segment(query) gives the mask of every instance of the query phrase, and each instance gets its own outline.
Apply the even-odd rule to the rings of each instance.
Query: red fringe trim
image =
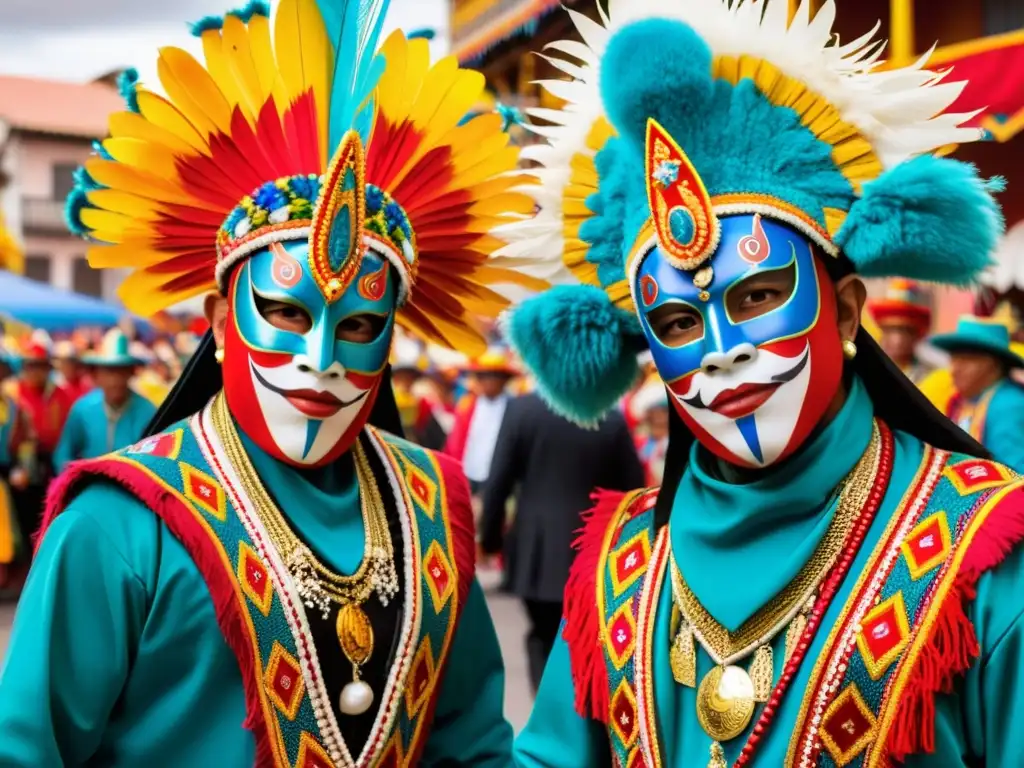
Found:
[[[954,680],[966,672],[981,652],[975,631],[967,612],[967,607],[976,598],[978,581],[983,574],[999,565],[1004,559],[1024,538],[1024,488],[1018,488],[1007,495],[990,511],[967,546],[967,550],[953,584],[940,608],[930,636],[918,640],[921,650],[908,677],[908,682],[900,697],[900,703],[886,743],[886,754],[892,760],[903,762],[910,754],[935,752],[935,694],[952,692]]]
[[[569,648],[571,670],[575,691],[575,709],[579,715],[607,723],[609,715],[609,685],[602,641],[603,617],[599,616],[596,601],[598,579],[603,578],[598,570],[607,530],[626,495],[622,492],[597,490],[590,496],[595,505],[581,516],[583,523],[573,544],[577,554],[570,570],[565,591],[563,637]]]
[[[263,715],[259,689],[260,685],[254,666],[254,651],[251,638],[237,601],[234,581],[225,569],[221,558],[208,535],[196,521],[192,513],[179,499],[137,467],[122,461],[107,459],[74,462],[52,485],[48,493],[46,509],[36,544],[37,549],[46,529],[64,508],[83,481],[100,477],[116,482],[156,513],[187,550],[201,573],[213,600],[218,624],[239,665],[246,697],[247,715],[243,726],[254,734],[256,742],[255,768],[274,768],[275,761],[268,727]]]

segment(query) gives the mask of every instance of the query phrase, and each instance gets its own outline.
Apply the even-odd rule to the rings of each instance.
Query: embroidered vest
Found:
[[[996,462],[926,448],[920,467],[834,625],[822,653],[813,670],[787,756],[786,766],[886,766],[911,754],[934,750],[934,696],[967,670],[980,651],[965,609],[981,574],[997,565],[1014,543],[1024,536],[1024,481]],[[565,639],[569,645],[578,713],[606,723],[614,763],[622,768],[661,767],[653,705],[653,647],[654,615],[671,555],[666,526],[654,529],[654,508],[658,490],[653,489],[624,494],[600,494],[576,544],[579,553],[567,588]]]
[[[280,768],[392,768],[415,765],[425,743],[455,628],[474,576],[474,537],[468,487],[453,461],[369,427],[364,435],[386,473],[380,484],[390,489],[402,520],[404,560],[402,612],[394,659],[383,693],[378,690],[378,714],[361,754],[351,754],[331,708],[306,612],[291,577],[271,543],[213,429],[207,409],[163,433],[102,458],[74,464],[54,485],[43,530],[89,478],[101,476],[119,483],[151,508],[186,547],[211,592],[221,631],[238,660],[245,688],[248,713],[246,725],[257,738],[256,766]]]

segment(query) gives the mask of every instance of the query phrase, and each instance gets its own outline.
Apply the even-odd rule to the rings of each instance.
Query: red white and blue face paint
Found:
[[[712,258],[702,268],[690,273],[673,267],[656,246],[636,271],[633,294],[655,364],[673,396],[673,406],[700,442],[720,458],[740,466],[761,467],[776,463],[797,449],[820,421],[841,383],[843,360],[833,285],[808,238],[785,224],[755,215],[734,215],[721,218],[721,241]],[[736,313],[736,298],[743,293],[741,283],[754,276],[785,269],[793,278],[788,299],[762,313]],[[650,313],[675,303],[702,317],[703,334],[679,346],[664,344],[652,330]]]
[[[297,466],[323,466],[351,448],[372,409],[388,358],[396,308],[396,288],[389,263],[370,251],[364,256],[359,273],[347,291],[334,302],[328,303],[309,272],[307,240],[276,244],[257,252],[234,271],[229,288],[224,363],[225,394],[232,413],[245,433],[273,457]],[[304,311],[312,321],[309,331],[302,334],[274,327],[258,310],[258,300],[289,303]],[[338,325],[347,318],[368,313],[385,318],[383,330],[372,342],[358,343],[337,338]]]

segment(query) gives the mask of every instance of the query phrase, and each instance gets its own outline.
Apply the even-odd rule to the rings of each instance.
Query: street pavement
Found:
[[[497,593],[496,586],[500,575],[493,571],[485,571],[480,573],[480,580],[486,592],[491,612],[498,632],[506,667],[506,716],[518,732],[527,720],[532,702],[523,639],[526,629],[526,621],[518,601]],[[5,656],[15,607],[7,602],[0,605],[0,661]]]

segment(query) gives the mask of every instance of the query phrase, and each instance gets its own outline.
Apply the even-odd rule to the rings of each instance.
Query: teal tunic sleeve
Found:
[[[125,495],[111,488],[98,486],[87,490],[50,526],[34,563],[16,614],[6,660],[0,677],[0,766],[45,766],[80,765],[89,761],[99,747],[108,720],[122,692],[146,614],[147,592],[144,582],[129,563],[127,557],[89,511],[108,509],[110,504],[124,504]]]
[[[1024,389],[1009,380],[999,383],[999,388],[994,394],[986,415],[984,443],[996,460],[1009,466],[1017,472],[1024,472]]]
[[[457,765],[471,765],[480,768],[507,768],[511,763],[512,729],[503,716],[504,696],[504,668],[497,636],[481,587],[474,581],[453,639],[447,667],[441,685],[433,726],[420,763],[424,766]]]
[[[83,415],[84,406],[81,398],[71,408],[53,457],[54,468],[58,473],[64,470],[68,463],[83,457],[86,436]]]
[[[611,766],[611,752],[606,731],[600,723],[580,717],[574,709],[574,692],[568,647],[560,633],[547,662],[538,693],[528,724],[516,740],[514,747],[514,765],[518,768],[603,768]]]

